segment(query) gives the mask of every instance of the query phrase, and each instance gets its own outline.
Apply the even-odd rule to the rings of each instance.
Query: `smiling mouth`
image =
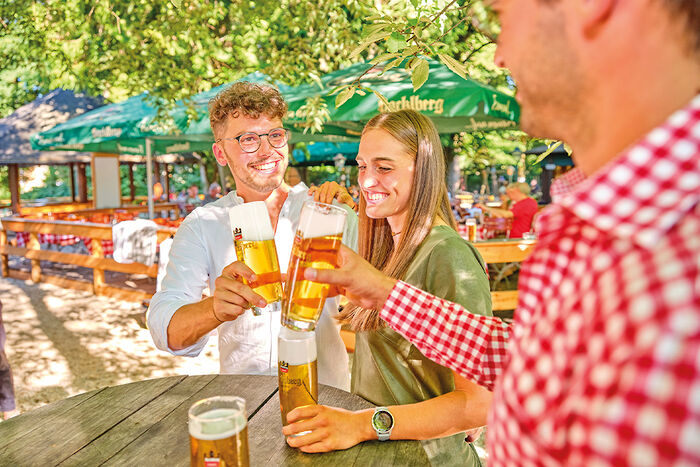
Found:
[[[258,164],[251,164],[250,167],[257,171],[266,173],[270,173],[275,172],[279,164],[279,161],[268,161]]]
[[[370,192],[372,193],[366,192],[365,191],[365,195],[366,201],[370,204],[376,204],[381,202],[387,198],[388,198],[388,194],[384,193]]]

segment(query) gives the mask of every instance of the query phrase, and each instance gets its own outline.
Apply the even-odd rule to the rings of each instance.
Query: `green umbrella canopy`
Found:
[[[217,93],[233,83],[227,83],[175,103],[174,107],[166,111],[164,117],[158,118],[158,102],[147,93],[140,94],[121,102],[105,106],[77,117],[31,137],[32,148],[39,150],[72,150],[141,155],[146,155],[145,138],[151,139],[153,154],[161,154],[207,150],[211,148],[213,137],[210,127],[208,111],[208,103]],[[345,130],[329,126],[326,136],[306,134],[300,131],[292,133],[292,141],[329,140],[343,140],[347,139]],[[240,79],[258,83],[269,83],[269,78],[261,73],[255,72]],[[288,95],[293,88],[279,83],[275,83],[283,95]]]
[[[158,118],[158,102],[146,92],[122,102],[105,106],[72,119],[41,133],[32,136],[31,142],[34,149],[49,150],[74,150],[145,155],[145,139],[150,138],[153,143],[153,153],[176,153],[210,149],[213,141],[208,118],[208,100],[227,85],[223,85],[187,99],[176,102],[174,107],[166,111],[164,116]],[[250,81],[262,82],[267,79],[262,73],[254,73],[243,78]]]
[[[305,119],[304,111],[300,109],[308,97],[322,95],[330,112],[330,125],[345,129],[351,134],[359,134],[364,124],[379,112],[394,111],[408,108],[420,111],[435,123],[440,133],[455,133],[466,131],[516,128],[518,123],[520,110],[514,98],[473,80],[460,77],[438,61],[427,59],[429,64],[429,77],[422,87],[414,92],[410,73],[403,66],[392,68],[383,73],[385,64],[377,65],[362,77],[361,84],[381,93],[388,99],[389,106],[380,101],[373,93],[367,93],[363,96],[356,94],[339,108],[335,107],[335,94],[329,97],[328,93],[338,86],[350,84],[373,66],[368,63],[358,63],[344,69],[330,73],[321,78],[322,87],[315,85],[307,85],[294,89],[294,96],[288,100],[290,109],[287,118],[288,123],[299,127]]]

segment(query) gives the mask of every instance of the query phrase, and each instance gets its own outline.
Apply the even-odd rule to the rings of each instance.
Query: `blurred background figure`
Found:
[[[506,189],[506,194],[511,202],[510,210],[496,208],[480,204],[476,205],[485,213],[491,216],[495,217],[512,218],[512,226],[510,230],[510,238],[521,238],[525,232],[530,232],[535,214],[538,212],[538,206],[536,201],[530,197],[530,185],[523,182],[516,182],[508,185]]]
[[[0,420],[5,420],[17,414],[15,402],[13,382],[11,369],[4,349],[5,347],[6,335],[2,318],[2,302],[0,302]]]
[[[187,205],[198,206],[201,204],[201,200],[199,196],[199,189],[197,185],[193,184],[187,189],[187,194],[186,203]]]
[[[163,194],[164,196],[164,192],[162,184],[160,182],[156,182],[154,185],[153,190],[153,197],[154,201],[163,201],[164,199]]]
[[[285,173],[284,178],[285,182],[291,187],[295,186],[302,182],[301,176],[297,168],[289,166]]]
[[[214,182],[209,185],[209,189],[203,200],[203,204],[206,204],[215,201],[221,197],[221,186],[216,182]]]

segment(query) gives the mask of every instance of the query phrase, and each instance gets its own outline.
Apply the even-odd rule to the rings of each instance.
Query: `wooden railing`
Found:
[[[131,213],[148,212],[148,205],[127,205],[117,208],[109,208],[93,209],[91,201],[87,203],[72,203],[50,204],[39,206],[22,206],[19,213],[24,216],[33,216],[41,214],[58,213],[78,213],[82,215],[101,214],[112,214],[118,211]],[[180,217],[180,210],[177,203],[159,203],[154,205],[154,212],[169,211],[173,211],[175,217]]]
[[[50,221],[26,219],[13,217],[2,218],[2,229],[0,229],[0,265],[2,276],[23,279],[30,279],[34,282],[46,282],[68,288],[91,291],[97,295],[105,295],[133,301],[139,301],[149,298],[150,294],[144,291],[132,290],[106,285],[105,280],[105,271],[112,271],[130,274],[143,274],[153,278],[157,277],[157,264],[149,266],[141,263],[122,264],[105,257],[102,245],[102,240],[112,240],[112,225],[63,221]],[[90,255],[70,253],[41,249],[38,234],[70,235],[89,238],[92,252]],[[40,262],[42,260],[85,267],[93,270],[93,279],[92,283],[42,273]],[[30,273],[9,268],[9,254],[28,258],[31,262]],[[8,243],[8,231],[29,233],[29,241],[25,247],[13,246]],[[171,228],[162,228],[157,231],[158,244],[176,232]]]

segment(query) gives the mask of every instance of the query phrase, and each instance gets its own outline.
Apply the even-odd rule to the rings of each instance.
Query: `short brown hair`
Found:
[[[288,107],[284,99],[278,90],[272,86],[253,83],[245,81],[239,81],[218,93],[209,103],[210,126],[216,137],[229,117],[236,118],[242,114],[249,118],[256,119],[263,115],[269,118],[285,118]]]

